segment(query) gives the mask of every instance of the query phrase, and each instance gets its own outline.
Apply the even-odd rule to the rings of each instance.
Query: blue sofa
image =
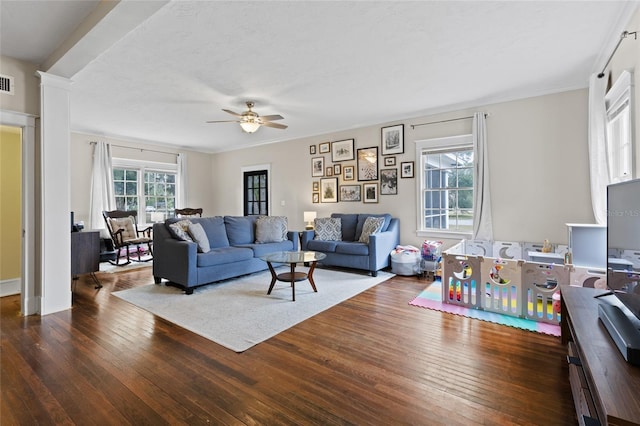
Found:
[[[168,226],[183,219],[170,218],[164,223],[156,223],[153,227],[153,245],[154,249],[153,274],[155,283],[159,284],[163,278],[168,280],[170,285],[175,285],[185,290],[186,294],[192,294],[195,287],[230,278],[267,269],[267,264],[258,257],[272,252],[298,250],[299,232],[288,231],[286,240],[277,242],[256,243],[256,224],[257,216],[217,216],[202,218],[188,218],[193,223],[199,223],[206,234],[211,250],[206,253],[199,252],[197,242],[180,240]]]
[[[301,233],[301,249],[305,250],[321,252],[327,256],[320,264],[330,266],[336,266],[366,270],[370,272],[372,276],[377,276],[377,271],[390,266],[390,253],[399,243],[399,219],[393,218],[388,214],[349,214],[333,213],[331,218],[341,218],[342,241],[327,241],[315,239],[315,230],[307,230]],[[380,232],[371,235],[368,244],[358,241],[360,237],[365,220],[369,216],[385,218],[384,224]]]

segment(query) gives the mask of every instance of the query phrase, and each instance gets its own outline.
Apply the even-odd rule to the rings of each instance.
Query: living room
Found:
[[[181,141],[173,145],[152,138],[119,136],[119,131],[100,133],[71,129],[69,134],[68,163],[69,203],[62,208],[64,214],[74,210],[76,221],[83,221],[88,229],[92,227],[90,211],[93,142],[102,141],[112,143],[113,158],[175,163],[177,153],[184,153],[186,160],[184,204],[203,208],[206,216],[242,214],[242,169],[260,166],[270,170],[270,215],[287,216],[291,230],[304,230],[303,211],[315,211],[319,218],[335,213],[388,213],[400,219],[401,243],[418,246],[433,234],[418,231],[417,208],[417,175],[397,179],[397,195],[378,194],[377,203],[345,202],[331,203],[313,202],[313,184],[320,179],[311,175],[312,157],[324,156],[325,167],[331,165],[331,153],[318,154],[319,146],[324,143],[354,139],[354,149],[381,147],[381,132],[384,127],[403,125],[404,151],[393,155],[395,168],[408,161],[417,165],[416,142],[472,133],[472,120],[467,118],[478,112],[486,113],[492,203],[493,239],[509,241],[541,241],[546,239],[558,244],[567,244],[567,223],[594,223],[594,218],[589,181],[589,83],[586,78],[579,86],[527,92],[524,97],[504,87],[484,99],[467,101],[426,110],[362,125],[355,122],[338,130],[289,139],[284,136],[280,142],[212,152],[194,149]],[[40,79],[33,75],[39,70],[38,65],[2,55],[0,74],[16,76],[16,86],[24,86],[27,92],[21,97],[1,95],[2,110],[33,116],[40,116]],[[631,37],[622,42],[606,68],[611,85],[624,70],[635,70],[640,64],[640,43]],[[596,55],[606,60],[619,36],[619,31],[612,31],[599,49],[595,47],[592,68],[599,73],[605,61],[596,61]],[[634,156],[636,165],[640,163],[640,112],[634,112],[635,133]],[[620,28],[635,31],[640,27],[640,13],[635,7]],[[459,239],[436,235],[449,247]],[[640,86],[636,72],[633,82],[636,99]],[[225,116],[218,108],[208,119],[213,120]],[[280,113],[262,107],[257,108],[261,114]],[[227,107],[239,111],[243,107],[241,102]],[[46,212],[36,205],[38,218]],[[379,156],[380,168],[384,168],[384,156]],[[355,161],[342,164],[357,165]],[[219,126],[237,126],[229,123]]]

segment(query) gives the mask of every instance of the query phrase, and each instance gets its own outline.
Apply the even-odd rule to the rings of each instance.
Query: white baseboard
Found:
[[[8,296],[11,295],[20,294],[21,290],[21,277],[5,280],[0,281],[0,297]]]

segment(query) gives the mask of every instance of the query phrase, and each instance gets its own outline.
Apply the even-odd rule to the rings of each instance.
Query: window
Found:
[[[473,232],[474,208],[474,153],[472,141],[472,134],[447,138],[434,139],[417,142],[417,148],[419,188],[418,201],[418,235],[422,232],[431,235],[441,233],[447,236],[467,236]]]
[[[606,127],[607,157],[609,168],[609,176],[611,183],[615,183],[633,179],[633,165],[631,113],[631,76],[629,72],[624,71],[613,86],[608,92],[605,97],[606,113]]]
[[[268,170],[255,170],[253,171],[244,171],[244,215],[269,215],[268,202]]]
[[[114,191],[117,210],[133,210],[138,212],[138,223],[151,223],[158,220],[158,214],[161,214],[163,219],[175,216],[175,212],[177,188],[177,165],[170,164],[145,162],[117,159],[113,158]],[[152,213],[156,214],[152,217]]]

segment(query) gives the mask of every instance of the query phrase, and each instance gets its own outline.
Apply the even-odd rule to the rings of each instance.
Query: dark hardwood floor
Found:
[[[76,281],[72,310],[44,316],[20,317],[18,295],[0,298],[1,317],[0,422],[3,426],[17,424],[148,425],[175,424],[214,425],[316,424],[513,425],[576,425],[565,357],[566,351],[557,338],[407,305],[429,282],[415,277],[395,277],[240,354],[227,349],[110,295],[112,291],[153,283],[150,267],[140,270],[110,274],[97,274],[105,287],[97,291],[88,276]]]

